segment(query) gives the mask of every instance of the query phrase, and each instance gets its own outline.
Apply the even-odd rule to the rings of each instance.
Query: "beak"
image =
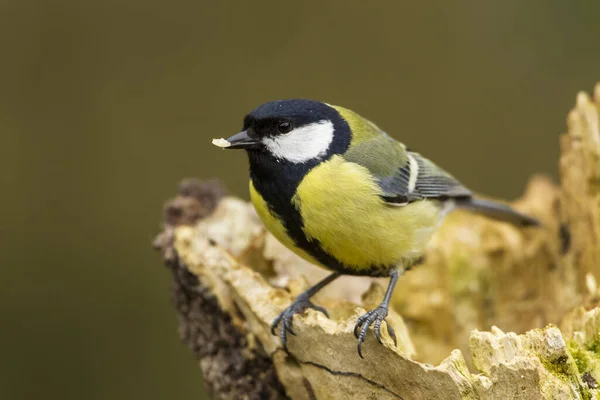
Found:
[[[225,139],[213,139],[212,144],[213,144],[224,149],[249,149],[255,147],[259,142],[255,139],[251,138],[248,134],[246,130],[245,130]]]

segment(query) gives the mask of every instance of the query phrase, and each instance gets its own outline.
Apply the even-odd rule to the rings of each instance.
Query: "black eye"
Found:
[[[277,128],[279,133],[285,134],[286,133],[290,133],[288,132],[292,131],[293,127],[292,123],[286,121],[278,124]]]

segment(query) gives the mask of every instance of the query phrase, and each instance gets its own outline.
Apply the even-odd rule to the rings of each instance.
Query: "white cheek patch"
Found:
[[[295,163],[300,163],[323,156],[327,151],[333,139],[334,133],[334,127],[332,122],[327,120],[323,120],[318,122],[306,125],[293,130],[289,133],[262,139],[263,143],[275,157]]]

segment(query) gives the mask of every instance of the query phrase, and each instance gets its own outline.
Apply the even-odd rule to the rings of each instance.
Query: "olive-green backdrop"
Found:
[[[190,353],[178,342],[176,317],[169,302],[169,276],[149,244],[159,228],[161,203],[175,193],[177,181],[186,176],[222,178],[234,194],[246,197],[246,161],[243,154],[222,152],[210,145],[210,139],[236,133],[245,112],[264,101],[292,97],[314,98],[355,109],[449,170],[475,190],[507,198],[517,197],[531,173],[541,172],[556,176],[559,134],[565,130],[565,118],[579,89],[590,90],[600,77],[600,1],[567,2],[563,1],[310,1],[0,0],[0,345],[0,399],[203,399],[201,375]]]

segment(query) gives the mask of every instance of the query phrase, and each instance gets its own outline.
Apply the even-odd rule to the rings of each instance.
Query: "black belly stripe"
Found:
[[[324,250],[318,240],[314,239],[310,240],[306,236],[303,229],[304,223],[301,214],[291,202],[298,186],[304,177],[318,162],[310,162],[302,164],[292,164],[279,161],[271,157],[265,157],[264,153],[260,157],[254,157],[250,154],[251,176],[253,186],[267,204],[270,209],[282,222],[289,236],[297,246],[309,254],[324,266],[334,271],[349,275],[374,276],[389,276],[390,271],[396,266],[377,266],[359,271],[349,267],[340,262]]]

